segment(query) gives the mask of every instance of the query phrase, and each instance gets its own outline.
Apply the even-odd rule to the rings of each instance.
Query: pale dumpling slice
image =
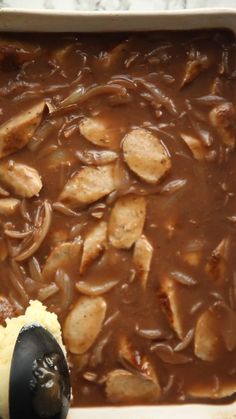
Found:
[[[97,167],[91,166],[83,168],[71,178],[69,179],[59,197],[59,201],[72,208],[75,208],[90,204],[102,198],[107,195],[114,190],[116,186],[114,170],[114,165],[110,164],[111,165],[106,165]]]
[[[0,179],[6,186],[10,188],[12,192],[13,192],[20,197],[25,198],[30,198],[38,195],[43,185],[42,184],[41,177],[36,169],[27,165],[23,164],[13,161],[9,161],[0,164]]]
[[[71,353],[78,354],[83,354],[92,346],[100,332],[101,331],[106,312],[107,304],[103,297],[99,296],[95,297],[82,296],[78,300],[66,318],[63,329],[63,335],[66,346]]]
[[[159,139],[146,129],[138,128],[130,131],[125,137],[123,141],[123,152],[125,161],[131,170],[142,179],[148,183],[155,184],[170,171],[171,165],[171,160],[167,151]]]
[[[80,133],[90,142],[100,147],[107,148],[113,148],[116,142],[116,136],[117,136],[115,128],[105,120],[100,117],[87,117],[82,120],[79,125]]]
[[[109,236],[109,240],[113,247],[120,249],[127,249],[131,247],[139,238],[141,236],[146,216],[146,199],[143,197],[130,194],[122,197],[117,200],[111,212],[109,223],[108,232]]]
[[[15,116],[10,119],[0,126],[0,158],[9,155],[22,148],[28,143],[34,134],[37,128],[40,124],[42,120],[44,113],[47,108],[45,101],[42,101],[28,109],[21,112]]]

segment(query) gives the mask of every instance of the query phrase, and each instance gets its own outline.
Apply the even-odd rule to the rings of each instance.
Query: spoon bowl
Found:
[[[69,410],[71,390],[68,365],[64,354],[61,347],[53,336],[44,328],[37,324],[32,324],[21,329],[16,342],[13,354],[10,374],[9,403],[10,419],[17,419],[21,418],[28,419],[66,419]]]

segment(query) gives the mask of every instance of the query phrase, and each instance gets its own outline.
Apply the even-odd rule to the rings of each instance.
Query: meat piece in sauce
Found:
[[[199,317],[195,332],[194,352],[197,357],[205,361],[212,362],[216,361],[226,350],[230,352],[236,347],[236,337],[235,333],[236,327],[236,313],[231,309],[222,301],[217,301]]]
[[[93,344],[101,331],[106,312],[107,304],[103,297],[90,297],[84,296],[79,298],[72,309],[67,316],[63,328],[63,336],[68,350],[74,354],[84,354]]]
[[[154,368],[149,360],[146,355],[142,355],[136,348],[135,349],[128,339],[126,335],[122,335],[119,341],[119,359],[121,364],[129,369],[131,367],[139,373],[144,377],[153,381],[159,389],[160,393],[160,387]]]
[[[107,240],[107,223],[103,221],[101,221],[90,231],[89,232],[85,238],[83,247],[83,251],[82,256],[80,268],[80,273],[83,274],[89,265],[102,253],[106,246]]]
[[[27,165],[23,164],[11,160],[0,164],[0,180],[13,192],[18,196],[24,198],[30,198],[38,195],[43,185],[39,174],[36,169]]]
[[[146,215],[146,200],[144,197],[132,195],[126,195],[126,196],[119,198],[116,202],[111,212],[108,229],[110,243],[111,243],[113,247],[121,249],[128,249],[138,240],[142,233],[145,221]]]
[[[190,83],[194,80],[204,71],[209,68],[210,64],[210,62],[209,57],[205,54],[197,50],[193,47],[191,50],[189,54],[189,58],[186,64],[185,72],[181,86],[182,87]]]
[[[79,257],[81,249],[82,243],[81,239],[77,237],[74,241],[61,243],[54,248],[51,252],[47,259],[42,272],[43,279],[47,280],[48,279],[53,280],[56,272],[59,268],[66,272],[71,266],[75,264],[79,265]]]
[[[40,47],[33,43],[22,42],[14,40],[6,39],[0,39],[0,65],[2,68],[7,70],[16,69],[23,64],[31,61],[37,57],[40,51]]]
[[[84,167],[67,182],[59,198],[60,201],[72,208],[80,207],[81,206],[90,204],[98,200],[107,195],[115,189],[114,165],[111,164],[98,167]]]
[[[235,122],[236,118],[236,114],[234,106],[231,102],[227,102],[214,107],[211,111],[209,115],[210,122],[215,130],[219,136],[220,140],[227,146],[231,148],[235,147],[236,126]]]
[[[0,295],[0,323],[1,325],[5,325],[5,321],[7,318],[11,318],[15,316],[16,314],[16,310],[14,306],[10,303],[9,299],[4,296]]]
[[[111,125],[100,117],[89,117],[82,120],[79,125],[80,129],[80,133],[90,142],[100,147],[107,148],[114,148],[116,141],[117,134],[116,133],[117,130]]]
[[[19,207],[20,203],[20,200],[13,198],[3,198],[1,199],[0,200],[0,215],[9,216],[14,214]]]
[[[182,133],[180,135],[183,140],[190,150],[192,154],[195,159],[200,161],[204,159],[207,151],[205,146],[202,144],[200,140],[190,135],[189,135]]]
[[[196,356],[201,359],[205,361],[212,362],[216,361],[221,354],[222,350],[222,345],[219,328],[217,323],[217,319],[212,311],[207,310],[200,316],[197,322],[195,333],[194,350]]]
[[[158,385],[150,379],[137,374],[126,371],[121,369],[111,371],[107,376],[106,385],[106,393],[109,400],[114,403],[138,403],[153,402],[157,400],[160,396],[160,389]]]
[[[142,179],[148,183],[155,184],[165,175],[170,171],[171,165],[171,160],[166,150],[159,139],[145,129],[138,128],[131,131],[124,138],[122,147],[123,147],[124,158],[130,169]]]
[[[125,56],[130,47],[132,41],[132,37],[130,37],[130,38],[126,40],[119,43],[115,46],[109,51],[105,51],[99,58],[99,63],[103,66],[106,71],[109,69],[113,69],[116,65],[118,65],[123,61],[125,61]]]
[[[134,266],[136,270],[136,274],[138,278],[139,278],[142,285],[143,289],[146,289],[148,277],[150,270],[151,263],[153,254],[153,248],[151,244],[145,235],[141,235],[139,239],[136,242],[134,247],[133,260]]]
[[[185,336],[185,332],[183,322],[183,315],[181,302],[179,298],[181,293],[180,290],[181,285],[177,284],[174,279],[168,277],[164,277],[161,281],[160,291],[158,295],[159,302],[164,313],[165,314],[170,325],[176,333],[178,337],[182,340]]]
[[[227,381],[223,380],[216,379],[219,377],[213,376],[209,381],[209,378],[204,380],[204,382],[199,383],[193,383],[186,389],[186,393],[190,396],[194,398],[199,398],[204,399],[208,398],[210,399],[217,400],[231,396],[236,392],[236,379],[232,377],[227,377]]]
[[[226,273],[227,259],[229,244],[229,239],[225,237],[213,251],[206,265],[205,270],[208,275],[214,280],[217,285],[222,285],[225,283],[226,279]]]
[[[0,158],[11,154],[24,147],[30,140],[34,134],[37,128],[41,122],[44,114],[46,110],[46,105],[44,101],[42,101],[37,104],[18,114],[10,119],[0,126]]]

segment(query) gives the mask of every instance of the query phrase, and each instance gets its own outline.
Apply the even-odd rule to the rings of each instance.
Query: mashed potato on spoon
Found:
[[[11,319],[6,319],[6,327],[0,325],[0,378],[0,417],[3,419],[9,419],[9,407],[8,405],[9,391],[10,371],[13,353],[16,341],[22,327],[31,324],[39,324],[51,333],[62,348],[62,349],[66,355],[66,351],[62,341],[60,324],[59,323],[56,314],[48,312],[45,306],[39,301],[35,300],[36,301],[30,301],[30,305],[26,310],[25,314]]]

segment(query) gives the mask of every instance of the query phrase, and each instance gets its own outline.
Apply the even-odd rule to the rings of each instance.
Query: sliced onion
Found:
[[[23,282],[26,278],[26,274],[25,269],[14,260],[11,260],[10,263],[11,267],[13,272],[20,281]]]
[[[197,284],[199,282],[192,277],[182,272],[178,271],[172,271],[170,274],[176,281],[183,285],[189,286],[193,286]]]
[[[159,126],[151,125],[150,126],[149,124],[148,129],[161,135],[176,142],[176,138],[171,134],[163,130],[161,124],[157,125]]]
[[[199,122],[197,122],[191,118],[190,118],[192,125],[195,131],[199,138],[206,147],[210,147],[213,143],[213,138],[209,131],[208,131],[201,126]]]
[[[203,302],[201,301],[199,301],[193,305],[190,311],[190,314],[195,314],[198,310],[202,308],[203,304]]]
[[[26,249],[17,255],[13,258],[17,261],[22,261],[28,258],[34,254],[37,251],[41,244],[44,240],[49,230],[51,222],[52,216],[52,209],[50,204],[46,201],[45,201],[43,205],[44,211],[44,218],[41,226],[39,227],[34,236],[34,241],[31,246],[27,249]]]
[[[29,302],[29,297],[23,286],[16,275],[15,274],[12,270],[9,270],[9,278],[13,286],[18,293],[21,297],[25,304]]]
[[[27,202],[25,198],[23,199],[22,200],[20,206],[20,212],[23,218],[27,221],[32,222],[31,217],[28,211],[27,210]]]
[[[33,233],[33,230],[30,230],[23,232],[12,230],[5,229],[4,232],[4,234],[11,238],[21,239],[24,238],[28,237],[29,235]]]
[[[189,331],[180,343],[175,346],[174,351],[177,352],[184,350],[192,341],[193,339],[195,330],[194,329],[190,329]]]
[[[159,102],[171,115],[175,116],[179,115],[176,107],[172,99],[165,94],[156,86],[155,85],[140,78],[134,78],[134,81],[136,81],[147,89],[153,97],[154,100],[158,100]]]
[[[187,252],[196,252],[202,250],[205,244],[205,240],[197,239],[196,239],[188,242],[186,246],[184,247],[184,251]]]
[[[58,118],[57,120],[46,119],[39,127],[36,132],[32,139],[30,141],[27,146],[28,147],[30,151],[36,151],[55,128],[56,126],[59,129],[63,122],[62,118]],[[54,111],[53,114],[54,115],[56,111]]]
[[[91,357],[89,363],[92,368],[96,368],[95,367],[103,362],[103,352],[105,347],[108,343],[110,339],[112,331],[111,333],[111,330],[108,334],[97,343],[91,355]]]
[[[83,294],[91,296],[94,296],[101,295],[108,292],[117,285],[119,281],[115,280],[111,280],[109,281],[104,283],[98,284],[91,284],[89,283],[84,281],[80,281],[76,283],[76,289]]]
[[[166,41],[166,42],[155,48],[148,53],[145,54],[145,58],[151,57],[154,56],[159,55],[159,53],[165,50],[173,47],[173,43],[172,43],[168,41]]]
[[[37,296],[38,300],[43,301],[51,297],[56,294],[59,290],[59,287],[54,283],[52,283],[46,286],[41,287],[39,291]]]
[[[61,290],[62,298],[62,300],[60,306],[61,310],[64,311],[68,309],[72,301],[73,295],[73,288],[72,282],[69,276],[61,269],[59,269],[56,273],[55,277],[58,285]]]
[[[215,105],[219,103],[225,102],[225,98],[222,97],[217,95],[207,95],[192,99],[192,101],[202,105],[206,105],[209,106]]]
[[[108,164],[118,159],[118,155],[116,152],[109,150],[98,151],[96,150],[88,150],[90,151],[86,151],[80,152],[82,151],[76,151],[76,157],[83,163],[87,165],[103,165]]]
[[[38,160],[43,158],[47,156],[53,152],[57,150],[58,150],[58,145],[53,144],[51,145],[46,147],[41,150],[37,153],[37,158]]]
[[[136,334],[146,339],[154,340],[158,339],[163,338],[163,332],[159,329],[141,329],[136,323],[135,330]]]
[[[83,378],[87,381],[92,382],[96,382],[98,377],[97,374],[96,374],[92,372],[86,371],[88,372],[83,373]]]
[[[52,204],[53,209],[58,210],[56,211],[60,212],[65,215],[69,216],[80,217],[81,215],[81,214],[74,211],[70,209],[63,204],[59,202],[56,202]]]
[[[13,80],[15,81],[8,82],[8,84],[7,85],[0,88],[0,95],[2,96],[6,96],[10,95],[14,93],[14,97],[20,90],[27,89],[35,89],[35,92],[38,92],[41,86],[40,83],[28,82],[21,80]]]
[[[120,311],[118,310],[116,311],[110,316],[106,319],[104,323],[104,327],[106,327],[112,323],[119,317],[120,313]]]
[[[161,190],[162,193],[174,193],[181,189],[186,185],[187,181],[187,179],[176,179],[172,181],[171,181],[162,187]]]
[[[186,355],[174,352],[170,345],[162,343],[158,343],[153,345],[152,344],[151,351],[156,353],[159,358],[164,362],[173,365],[184,364],[188,363],[192,361],[191,357]]]
[[[108,82],[108,85],[113,84],[119,84],[126,88],[131,90],[135,90],[137,87],[137,83],[136,85],[135,81],[121,75],[122,76],[117,76],[117,75],[112,77],[111,81]]]
[[[41,269],[38,260],[34,257],[33,257],[29,260],[28,264],[31,277],[31,278],[37,282],[42,282],[42,278]]]
[[[61,102],[61,106],[63,107],[75,103],[80,104],[96,96],[101,95],[107,94],[110,95],[114,94],[118,94],[123,96],[127,94],[127,92],[126,88],[121,86],[118,84],[112,83],[114,84],[107,84],[96,86],[92,86],[86,89],[82,86],[78,86],[74,92],[73,92],[66,98]]]

